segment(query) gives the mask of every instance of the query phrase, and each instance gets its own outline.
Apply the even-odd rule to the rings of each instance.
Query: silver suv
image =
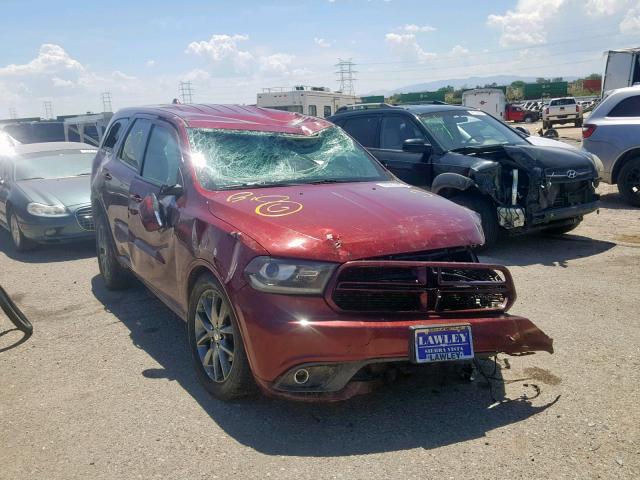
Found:
[[[590,115],[587,123],[583,125],[582,132],[583,137],[582,148],[599,157],[603,165],[602,180],[607,183],[616,184],[622,196],[631,204],[635,206],[640,206],[640,86],[636,86],[613,90]]]

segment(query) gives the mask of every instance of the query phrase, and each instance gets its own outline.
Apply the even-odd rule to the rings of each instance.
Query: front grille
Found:
[[[349,262],[341,266],[328,291],[328,302],[341,311],[360,312],[418,312],[438,314],[469,312],[506,311],[515,299],[515,289],[510,275],[506,267],[469,262],[434,262],[379,260]]]
[[[594,194],[594,189],[590,181],[586,181],[577,181],[561,183],[552,183],[549,189],[549,196],[551,200],[551,208],[561,208],[588,203],[594,201],[593,192]]]
[[[92,212],[92,206],[87,206],[78,209],[75,214],[77,219],[78,223],[82,229],[89,231],[95,231],[95,225]]]

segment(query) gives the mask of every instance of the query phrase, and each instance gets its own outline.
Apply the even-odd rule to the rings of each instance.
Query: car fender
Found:
[[[437,175],[432,183],[431,190],[433,193],[437,194],[445,189],[453,189],[461,191],[464,191],[472,187],[476,186],[474,181],[468,177],[455,173],[448,172]]]

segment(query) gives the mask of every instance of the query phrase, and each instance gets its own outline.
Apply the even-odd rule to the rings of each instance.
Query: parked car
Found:
[[[40,244],[58,243],[93,238],[94,228],[90,200],[90,177],[92,161],[97,151],[92,145],[73,142],[54,142],[50,143],[16,145],[10,154],[0,154],[0,225],[9,230],[14,247],[19,251],[26,251]]]
[[[583,149],[596,155],[600,158],[603,164],[603,181],[610,184],[617,184],[620,192],[627,202],[636,206],[640,206],[640,86],[617,89],[610,93],[595,109],[591,114],[582,129],[583,140],[582,145]]]
[[[292,398],[336,400],[360,393],[390,368],[441,361],[469,362],[474,356],[552,350],[552,341],[527,319],[505,313],[516,298],[511,277],[504,267],[479,263],[471,248],[484,241],[478,216],[444,199],[398,181],[342,130],[323,119],[249,106],[169,105],[122,110],[114,115],[94,163],[92,178],[92,201],[96,212],[98,264],[107,289],[126,288],[132,272],[186,322],[191,356],[198,377],[207,390],[224,401],[250,392],[255,382],[266,393]]]
[[[543,127],[544,129],[548,129],[552,128],[554,124],[562,124],[573,123],[575,127],[581,127],[583,120],[583,111],[579,104],[576,103],[575,98],[571,97],[567,97],[565,98],[557,98],[550,101],[548,106],[545,106],[542,111]]]
[[[528,110],[523,107],[511,104],[507,104],[505,110],[503,120],[508,121],[530,123],[538,121],[540,118],[540,114],[538,111]]]
[[[534,146],[525,138],[503,123],[482,111],[449,105],[386,107],[377,110],[347,112],[333,116],[330,120],[342,127],[365,147],[401,180],[450,199],[477,212],[481,217],[487,244],[494,244],[502,233],[517,234],[540,230],[556,233],[565,233],[575,228],[582,220],[584,215],[596,210],[598,197],[595,192],[598,175],[593,160],[585,153],[563,149]]]

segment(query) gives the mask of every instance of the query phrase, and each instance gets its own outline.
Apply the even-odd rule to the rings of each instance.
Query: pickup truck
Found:
[[[581,127],[583,120],[583,112],[581,107],[577,103],[573,97],[568,97],[564,98],[560,98],[552,99],[547,107],[544,108],[542,116],[543,122],[543,129],[547,129],[552,128],[553,124],[560,124],[573,123],[575,127]]]

